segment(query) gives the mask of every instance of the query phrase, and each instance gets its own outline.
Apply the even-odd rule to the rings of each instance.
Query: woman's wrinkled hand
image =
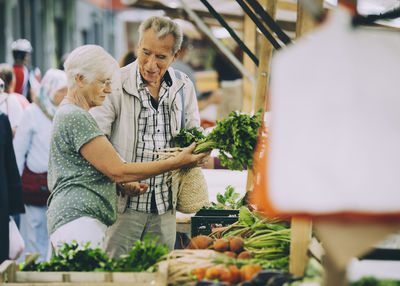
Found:
[[[120,196],[124,197],[125,195],[130,196],[138,196],[144,193],[148,190],[148,184],[141,183],[137,182],[131,182],[127,183],[121,183],[117,184],[117,195]]]

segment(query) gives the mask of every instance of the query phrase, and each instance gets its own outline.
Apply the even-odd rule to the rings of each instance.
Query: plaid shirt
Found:
[[[156,160],[160,156],[151,154],[152,152],[156,152],[161,149],[171,147],[172,141],[172,136],[170,128],[170,114],[167,101],[169,94],[169,86],[172,84],[171,79],[167,71],[162,82],[159,93],[159,100],[157,104],[146,87],[139,72],[137,77],[138,89],[142,105],[138,123],[138,142],[135,162],[146,162]],[[170,186],[170,181],[167,182],[168,172],[142,181],[140,181],[149,185],[148,191],[140,196],[130,197],[129,207],[137,211],[162,214],[172,208],[172,194]]]

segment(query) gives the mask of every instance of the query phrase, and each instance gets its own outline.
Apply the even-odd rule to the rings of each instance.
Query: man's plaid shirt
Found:
[[[169,87],[172,83],[168,70],[163,78],[159,93],[159,98],[158,103],[153,99],[149,91],[145,85],[139,72],[137,72],[137,86],[142,105],[138,123],[138,141],[135,162],[144,162],[156,160],[159,156],[150,153],[161,151],[161,149],[171,147],[172,141],[172,137],[170,127],[170,114],[168,106]],[[134,210],[149,213],[154,213],[163,214],[172,208],[172,193],[170,187],[170,182],[167,182],[168,173],[165,173],[142,181],[140,181],[149,185],[148,191],[141,195],[130,198],[129,207]],[[152,206],[152,199],[153,201],[153,209]]]

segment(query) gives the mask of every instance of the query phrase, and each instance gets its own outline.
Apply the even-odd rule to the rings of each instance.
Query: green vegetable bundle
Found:
[[[152,267],[159,259],[169,252],[167,244],[162,245],[157,244],[158,236],[150,237],[147,233],[142,241],[136,241],[132,249],[126,254],[117,259],[111,259],[99,248],[89,248],[90,242],[85,245],[80,245],[75,241],[71,244],[64,243],[64,246],[59,250],[58,254],[54,255],[49,262],[37,263],[33,260],[29,260],[19,268],[23,271],[93,271],[129,272],[156,271]]]
[[[193,153],[197,154],[209,151],[213,149],[218,149],[220,153],[218,157],[221,161],[221,165],[227,167],[232,170],[242,170],[246,167],[252,167],[253,154],[257,139],[258,131],[261,124],[261,119],[262,109],[254,115],[250,115],[236,111],[232,111],[227,118],[217,121],[217,126],[213,129],[211,133],[205,136],[200,132],[196,130],[183,130],[173,139],[177,147],[186,147],[194,142],[198,143]]]
[[[239,213],[239,221],[233,224],[224,229],[216,230],[208,236],[216,238],[234,236],[239,236],[243,238],[244,242],[244,249],[252,254],[254,258],[254,262],[256,262],[264,267],[272,269],[287,270],[289,263],[290,237],[290,226],[288,222],[264,218],[254,212],[251,212],[246,206],[241,206]]]
[[[29,260],[22,265],[21,270],[24,271],[94,271],[111,271],[113,267],[113,261],[99,248],[89,248],[90,242],[84,245],[80,245],[75,241],[70,244],[65,243],[56,255],[52,256],[50,262],[37,263]]]

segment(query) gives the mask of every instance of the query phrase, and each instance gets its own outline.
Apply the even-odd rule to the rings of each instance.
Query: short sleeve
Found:
[[[60,123],[60,135],[63,139],[75,152],[79,152],[80,148],[85,144],[92,140],[93,138],[104,135],[91,115],[87,112],[83,110],[76,109],[71,112],[67,113],[61,118]]]

